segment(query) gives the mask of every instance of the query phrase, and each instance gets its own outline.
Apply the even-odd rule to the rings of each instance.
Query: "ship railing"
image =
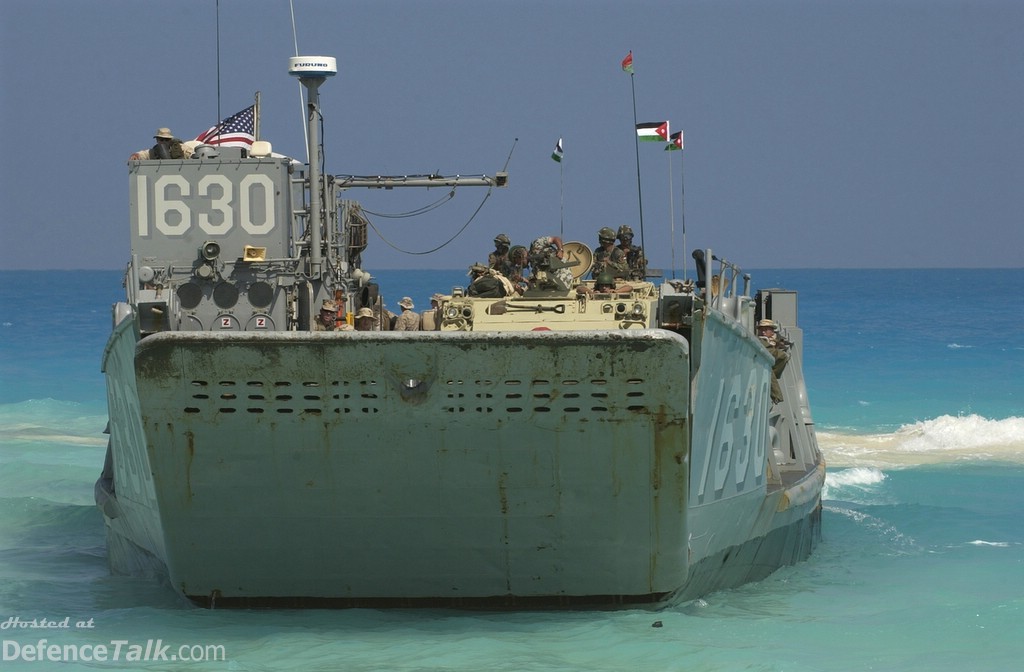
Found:
[[[706,250],[698,250],[693,254],[698,266],[698,279],[704,282],[705,299],[708,306],[728,316],[743,325],[747,330],[752,332],[754,327],[755,302],[750,295],[751,282],[751,274],[744,273],[740,267],[724,258],[717,257],[710,248]],[[739,287],[742,280],[742,289]]]

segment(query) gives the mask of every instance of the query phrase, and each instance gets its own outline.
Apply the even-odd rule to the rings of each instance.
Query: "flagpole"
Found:
[[[669,136],[669,142],[665,149],[670,152],[669,161],[669,171],[670,213],[672,225],[672,264],[673,280],[677,269],[675,253],[674,216],[674,205],[672,202],[672,180],[671,151],[678,151],[682,152],[684,148],[684,138],[683,131],[681,130],[676,133]],[[685,196],[683,184],[683,167],[682,162],[683,158],[681,153],[681,204],[680,204],[682,228],[682,242],[685,254],[686,246],[685,209]],[[683,275],[683,279],[686,280],[686,265],[684,262],[682,267]]]
[[[564,240],[564,165],[563,161],[559,161],[560,171],[560,230],[559,237]]]
[[[674,221],[674,203],[672,171],[672,152],[666,152],[668,155],[668,172],[670,203],[670,226],[671,248],[671,258],[672,278],[675,279],[677,266],[676,265],[675,244]]]
[[[628,71],[630,75],[633,108],[634,124],[634,129],[633,134],[635,147],[636,161],[639,216],[639,223],[641,243],[641,247],[645,249],[642,201],[641,178],[640,174],[639,153],[639,137],[636,131],[637,121],[635,86],[635,75],[632,64],[632,52],[630,51],[623,63],[623,69]]]
[[[685,148],[680,152],[681,170],[681,217],[682,239],[682,245],[685,253],[687,248],[686,245],[685,207],[684,173],[684,160]],[[685,262],[682,268],[683,272],[683,280],[686,280],[686,266]]]
[[[560,228],[559,237],[564,239],[564,174],[563,155],[562,138],[559,138],[555,145],[551,155],[552,159],[559,163],[560,169]]]
[[[260,122],[261,100],[261,91],[255,91],[254,112],[254,140],[260,140]]]

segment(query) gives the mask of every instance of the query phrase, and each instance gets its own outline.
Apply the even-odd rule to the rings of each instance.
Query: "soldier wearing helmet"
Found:
[[[597,295],[627,295],[633,291],[633,286],[616,279],[607,269],[594,279],[593,288],[582,284],[577,289],[577,294],[584,295],[590,297]]]
[[[628,277],[634,280],[644,280],[646,276],[646,267],[647,263],[640,246],[633,245],[632,241],[634,236],[633,231],[629,225],[621,225],[618,230],[617,237],[620,242],[618,249],[622,250],[625,256],[627,265],[629,270]]]
[[[609,227],[603,227],[598,231],[599,245],[594,254],[594,261],[591,274],[592,279],[596,279],[606,271],[614,277],[623,278],[628,276],[628,268],[625,255],[619,248],[615,247],[616,232]]]
[[[501,273],[507,276],[509,271],[509,251],[511,243],[509,235],[502,233],[494,238],[495,250],[489,254],[488,261],[488,267]]]

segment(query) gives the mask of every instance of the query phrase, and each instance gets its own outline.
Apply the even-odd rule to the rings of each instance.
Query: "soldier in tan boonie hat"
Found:
[[[157,142],[148,152],[142,151],[136,153],[132,155],[131,159],[181,159],[185,158],[185,150],[182,142],[174,136],[169,128],[165,127],[158,128],[154,136]]]
[[[337,329],[338,325],[337,305],[333,300],[325,299],[322,304],[314,326],[314,330],[319,331],[333,331]]]
[[[365,306],[358,309],[355,314],[355,330],[362,331],[370,331],[375,330],[376,327],[374,314],[371,308]]]
[[[414,306],[412,299],[407,296],[401,299],[398,303],[402,310],[401,313],[395,321],[392,327],[393,331],[416,331],[420,330],[421,316],[412,310]]]

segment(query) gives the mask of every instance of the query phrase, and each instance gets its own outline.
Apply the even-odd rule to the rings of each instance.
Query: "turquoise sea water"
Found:
[[[183,670],[726,670],[1017,670],[1024,657],[1024,371],[1024,270],[752,270],[755,286],[797,288],[806,343],[804,356],[811,406],[828,463],[822,543],[809,560],[754,584],[658,611],[484,613],[435,610],[209,611],[190,607],[159,581],[109,576],[102,521],[92,501],[93,484],[102,466],[106,412],[100,359],[110,324],[110,304],[122,296],[120,272],[0,272],[0,617],[1,669],[50,670],[56,662],[28,660],[41,638],[65,652],[122,646],[119,662],[75,661],[58,669]],[[390,307],[406,294],[422,309],[431,293],[465,283],[464,271],[382,271],[377,275]],[[224,653],[224,661],[122,660],[151,639],[166,655]]]

